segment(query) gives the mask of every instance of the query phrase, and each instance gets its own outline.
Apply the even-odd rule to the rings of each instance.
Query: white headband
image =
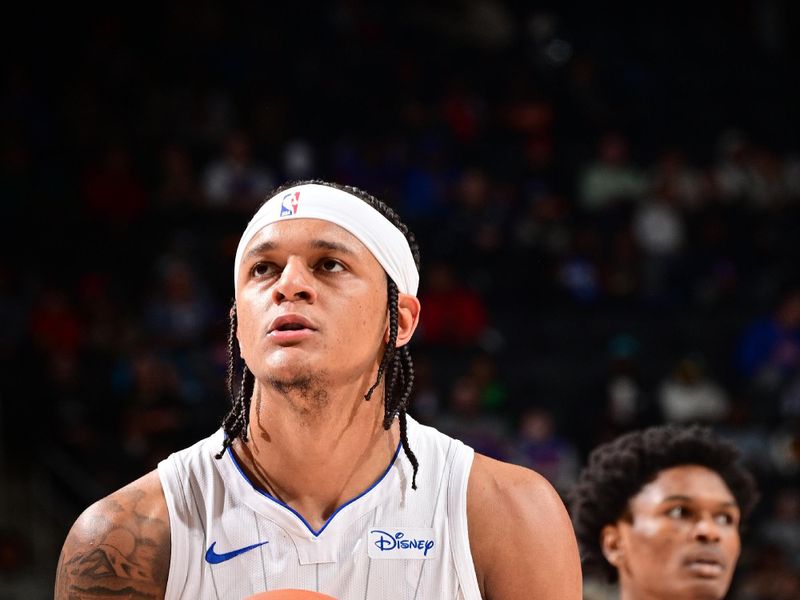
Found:
[[[325,220],[343,228],[360,240],[374,256],[402,293],[417,295],[419,276],[409,244],[404,234],[378,211],[356,196],[331,186],[316,184],[305,184],[287,189],[268,200],[255,214],[244,231],[237,249],[234,267],[234,291],[245,248],[257,233],[267,225],[279,221],[306,218]]]

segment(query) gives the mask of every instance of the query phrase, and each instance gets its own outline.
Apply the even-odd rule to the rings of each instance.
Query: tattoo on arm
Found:
[[[166,586],[170,555],[169,528],[166,519],[151,518],[137,511],[137,504],[145,495],[135,489],[123,492],[118,502],[107,499],[89,516],[79,532],[73,529],[64,545],[58,564],[55,589],[55,600],[128,598],[137,599],[163,599]]]

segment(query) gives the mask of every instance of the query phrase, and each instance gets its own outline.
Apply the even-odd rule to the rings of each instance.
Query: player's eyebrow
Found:
[[[355,254],[353,250],[347,246],[341,243],[329,240],[321,239],[313,239],[308,242],[310,248],[335,251],[351,256]],[[275,242],[270,240],[266,240],[257,244],[247,251],[243,260],[245,261],[269,251],[275,250],[279,245]]]
[[[349,255],[353,255],[354,251],[345,245],[337,242],[321,239],[315,239],[310,242],[311,247],[318,249],[323,249],[337,251]]]
[[[675,494],[668,496],[663,499],[662,502],[677,501],[691,501],[692,499],[691,497],[683,495]]]
[[[664,498],[661,502],[664,503],[672,501],[679,501],[690,502],[696,499],[685,495],[674,494]],[[733,501],[723,501],[718,504],[722,507],[738,507],[737,503]]]
[[[269,241],[264,241],[249,249],[245,255],[243,260],[247,260],[255,256],[263,253],[267,251],[274,250],[277,246],[275,242]]]

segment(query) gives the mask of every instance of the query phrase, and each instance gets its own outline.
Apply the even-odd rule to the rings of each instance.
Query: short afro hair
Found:
[[[588,464],[583,470],[570,495],[570,504],[575,533],[581,548],[584,565],[588,569],[599,569],[607,574],[609,582],[617,581],[617,569],[607,561],[602,552],[600,540],[602,528],[622,518],[628,509],[628,501],[639,492],[643,486],[655,479],[660,471],[682,465],[696,465],[705,467],[719,474],[733,495],[744,519],[751,513],[758,499],[757,487],[753,476],[738,462],[739,452],[733,444],[714,435],[710,428],[698,426],[663,425],[627,433],[594,449],[589,456]]]

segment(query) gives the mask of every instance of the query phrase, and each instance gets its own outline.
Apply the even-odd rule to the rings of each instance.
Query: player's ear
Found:
[[[418,324],[421,307],[417,297],[410,294],[398,293],[398,328],[396,344],[398,348],[407,344],[410,340]],[[388,340],[388,331],[387,333],[387,342]]]
[[[624,544],[622,540],[620,529],[616,524],[603,526],[600,536],[600,543],[601,549],[606,560],[615,567],[620,568],[624,557]]]

